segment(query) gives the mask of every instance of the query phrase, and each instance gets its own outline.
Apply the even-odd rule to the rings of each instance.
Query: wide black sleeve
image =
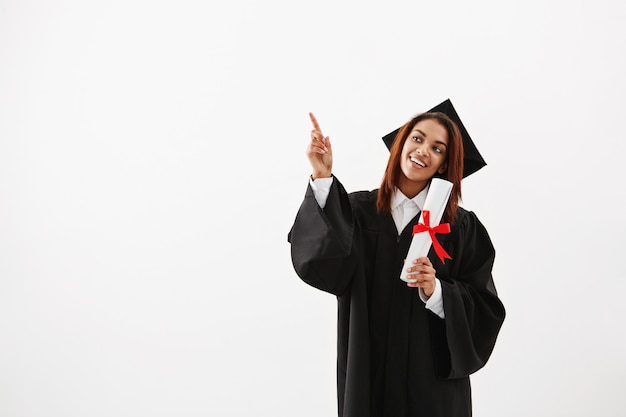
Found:
[[[452,241],[454,246],[454,267],[451,268],[449,277],[441,279],[445,316],[445,320],[431,317],[431,328],[434,332],[435,351],[438,374],[444,378],[455,378],[468,376],[485,365],[492,352],[505,317],[505,309],[497,294],[492,275],[492,269],[495,257],[495,250],[486,230],[474,213],[464,211],[455,237]]]
[[[355,268],[357,255],[354,250],[355,246],[353,241],[355,232],[354,220],[348,195],[339,181],[335,177],[325,206],[322,210],[316,200],[313,191],[309,184],[304,198],[288,236],[288,240],[291,244],[291,255],[294,268],[300,278],[311,286],[336,295],[341,295],[349,287]]]

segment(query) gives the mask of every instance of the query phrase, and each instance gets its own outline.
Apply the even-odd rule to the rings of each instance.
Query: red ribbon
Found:
[[[439,242],[436,237],[436,233],[442,234],[446,234],[450,233],[450,223],[440,224],[434,227],[430,227],[430,214],[429,210],[423,210],[422,214],[424,223],[419,223],[413,227],[413,235],[423,232],[428,231],[431,238],[432,243],[436,253],[440,259],[442,263],[445,263],[445,259],[452,259]]]

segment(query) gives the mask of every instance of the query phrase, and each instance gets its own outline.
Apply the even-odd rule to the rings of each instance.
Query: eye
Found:
[[[422,139],[421,138],[417,136],[414,136],[412,137],[413,141],[420,143],[422,142]]]
[[[436,146],[433,146],[433,150],[438,153],[442,153],[443,151],[442,149]]]

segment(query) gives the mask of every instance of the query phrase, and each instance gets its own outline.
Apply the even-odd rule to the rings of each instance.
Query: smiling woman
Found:
[[[380,188],[377,207],[380,212],[389,212],[390,200],[398,188],[407,198],[412,199],[420,192],[424,190],[433,176],[443,176],[454,185],[450,198],[444,214],[444,221],[451,222],[455,219],[459,201],[461,197],[461,179],[466,175],[464,160],[464,142],[472,143],[468,135],[462,135],[461,130],[457,123],[462,124],[450,102],[446,101],[429,112],[418,115],[399,129],[384,138],[390,150],[386,173]],[[446,110],[455,117],[456,123],[444,112]],[[399,136],[404,140],[395,140]],[[463,126],[462,132],[466,132]]]
[[[456,124],[449,115],[457,116],[450,102],[444,102],[450,112],[431,111],[416,116],[394,133],[387,167],[380,189],[347,193],[337,178],[332,175],[333,160],[330,139],[324,135],[315,117],[310,115],[313,125],[307,155],[313,171],[306,194],[289,235],[293,265],[301,279],[312,286],[338,296],[337,391],[339,416],[472,416],[471,393],[469,376],[485,365],[492,352],[505,315],[505,310],[497,295],[491,274],[495,252],[487,232],[475,214],[458,206],[464,169],[464,147],[475,150],[459,119]],[[418,222],[432,179],[438,175],[454,185],[443,219],[451,224],[451,233],[440,238],[440,243],[453,258],[444,263],[431,251],[427,257],[404,260],[412,238],[413,227]],[[403,267],[408,273],[406,283],[399,279]],[[472,151],[469,156],[481,155]]]
[[[411,198],[415,197],[426,185],[435,174],[442,174],[446,168],[446,153],[448,142],[446,130],[441,124],[433,119],[424,118],[416,123],[409,136],[409,139],[405,141],[402,150],[400,162],[400,166],[403,174],[400,178],[398,186],[405,196]]]

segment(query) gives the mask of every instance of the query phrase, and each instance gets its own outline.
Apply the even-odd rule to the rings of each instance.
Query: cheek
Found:
[[[399,162],[400,162],[408,158],[408,156],[411,152],[411,150],[410,146],[404,146],[399,156]]]
[[[437,164],[438,168],[437,170],[440,174],[441,173],[446,170],[447,166],[446,159],[444,155],[441,155],[438,160]]]

